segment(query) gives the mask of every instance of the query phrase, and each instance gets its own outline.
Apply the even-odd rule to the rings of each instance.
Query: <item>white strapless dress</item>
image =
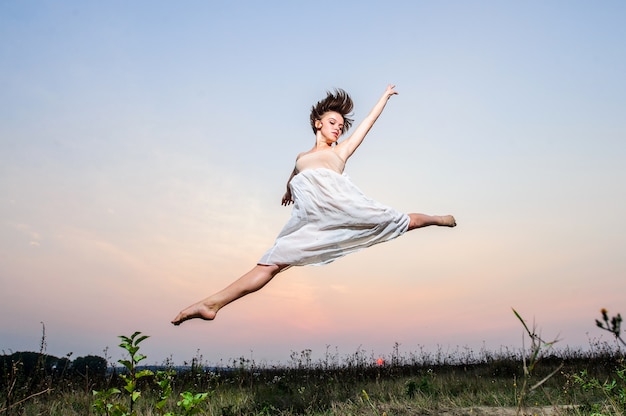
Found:
[[[263,265],[289,265],[293,266],[326,264],[346,255],[376,244],[393,239],[407,232],[410,221],[408,215],[368,198],[356,187],[345,173],[340,174],[330,169],[318,168],[303,170],[292,178],[290,185],[294,203],[291,217],[278,236],[273,246],[263,256],[257,263]]]

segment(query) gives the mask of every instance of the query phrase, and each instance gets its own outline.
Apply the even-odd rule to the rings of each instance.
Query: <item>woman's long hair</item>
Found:
[[[347,117],[353,111],[353,102],[348,93],[341,89],[335,89],[334,92],[327,92],[327,96],[312,107],[310,117],[310,122],[314,133],[318,132],[315,126],[315,120],[321,120],[322,116],[327,112],[332,111],[339,113],[344,118],[343,129],[342,133],[345,133],[351,126],[354,119]]]

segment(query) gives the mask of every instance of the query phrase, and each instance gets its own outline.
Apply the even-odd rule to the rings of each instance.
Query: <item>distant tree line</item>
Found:
[[[68,358],[64,357],[60,358],[51,355],[34,352],[14,352],[16,353],[0,355],[0,372],[1,376],[0,385],[12,374],[19,374],[24,377],[30,378],[44,375],[48,376],[71,375],[87,375],[90,377],[100,377],[105,376],[107,369],[107,362],[105,358],[98,356],[90,355],[78,357],[72,361]]]

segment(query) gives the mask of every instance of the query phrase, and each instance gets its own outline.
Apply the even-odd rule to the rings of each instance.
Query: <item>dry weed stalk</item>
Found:
[[[523,384],[517,396],[518,405],[517,410],[518,415],[521,413],[522,409],[526,407],[525,400],[529,393],[538,388],[560,371],[563,366],[563,362],[552,372],[545,377],[529,387],[529,384],[534,373],[534,369],[546,352],[550,350],[559,339],[548,342],[543,341],[539,334],[537,333],[535,323],[531,330],[524,320],[515,309],[512,309],[515,315],[522,324],[531,341],[530,350],[529,354],[526,353],[524,338],[522,340],[522,356],[524,375]],[[528,359],[526,358],[528,354]]]

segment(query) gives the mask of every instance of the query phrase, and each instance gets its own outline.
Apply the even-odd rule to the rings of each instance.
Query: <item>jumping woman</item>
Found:
[[[176,326],[189,319],[213,320],[219,310],[228,304],[265,286],[274,276],[292,266],[315,265],[327,264],[341,257],[375,244],[391,240],[411,230],[433,225],[451,227],[457,226],[452,215],[437,216],[415,213],[406,214],[367,198],[343,172],[347,161],[357,149],[382,112],[390,98],[397,93],[394,85],[390,85],[370,112],[349,137],[339,143],[339,139],[350,127],[353,120],[349,118],[353,108],[353,101],[344,90],[336,90],[312,107],[310,118],[311,126],[315,136],[315,144],[311,149],[298,155],[281,203],[285,206],[294,204],[291,217],[271,247],[251,270],[222,290],[182,310],[172,322]]]

